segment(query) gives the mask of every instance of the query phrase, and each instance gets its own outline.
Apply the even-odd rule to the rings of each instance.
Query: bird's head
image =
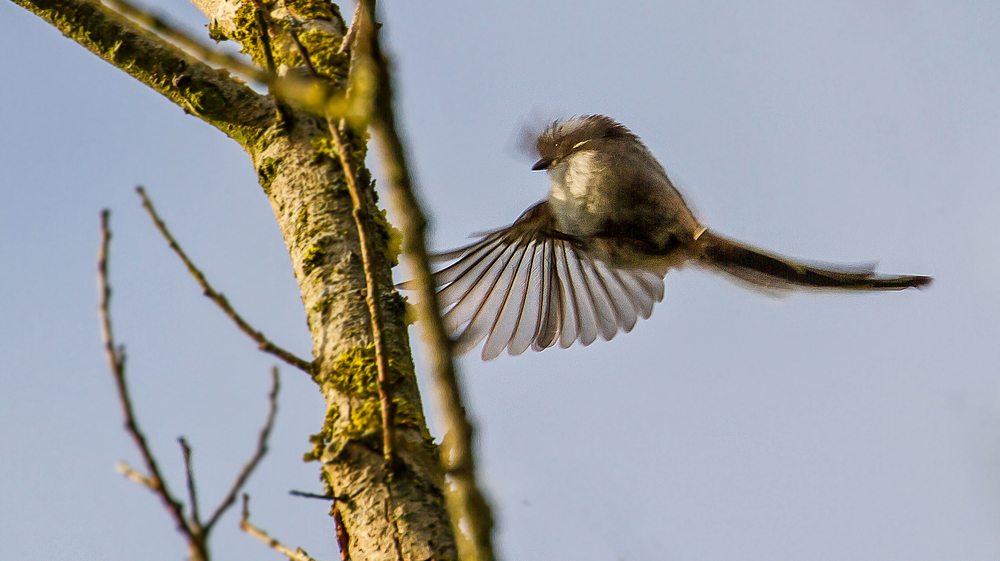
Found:
[[[591,149],[599,149],[601,144],[617,139],[630,139],[638,142],[638,138],[624,126],[610,118],[602,115],[589,115],[553,122],[536,139],[536,149],[540,159],[533,165],[532,170],[546,170],[560,163],[575,152]]]

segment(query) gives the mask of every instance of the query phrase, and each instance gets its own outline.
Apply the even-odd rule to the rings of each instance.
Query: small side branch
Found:
[[[203,289],[205,295],[219,306],[226,315],[246,334],[257,343],[260,350],[271,354],[309,374],[313,374],[313,364],[274,344],[262,333],[251,326],[232,308],[225,296],[215,290],[210,284],[202,272],[193,263],[173,237],[160,217],[142,187],[138,187],[137,191],[142,200],[143,206],[149,214],[156,227],[167,241],[170,247],[184,263],[190,273]]]
[[[12,0],[18,5],[30,11],[88,50],[166,97],[172,102],[232,136],[251,141],[270,126],[273,102],[237,79],[220,72],[142,25],[104,4],[90,0]],[[305,86],[294,85],[282,78],[282,88],[304,90]],[[333,92],[324,96],[333,100]]]
[[[427,221],[414,192],[413,183],[406,161],[406,152],[397,127],[393,104],[393,90],[389,62],[381,47],[378,28],[374,22],[375,0],[359,0],[359,8],[351,29],[357,29],[351,55],[360,48],[369,53],[374,63],[377,83],[372,118],[372,126],[380,148],[394,201],[400,210],[403,250],[413,264],[416,284],[419,294],[418,311],[427,331],[432,370],[446,432],[441,451],[442,464],[454,488],[446,489],[449,511],[462,559],[492,561],[495,557],[492,545],[493,518],[489,504],[477,485],[473,443],[474,428],[466,414],[461,397],[461,390],[451,350],[451,341],[441,319],[426,246]]]
[[[389,375],[388,354],[383,333],[384,323],[375,271],[374,254],[371,238],[371,228],[368,211],[367,197],[358,183],[356,170],[336,122],[336,116],[328,111],[326,118],[331,136],[340,162],[346,178],[353,206],[353,216],[359,236],[366,284],[366,302],[369,312],[376,361],[383,432],[383,453],[385,465],[390,468],[395,460],[393,448],[394,436],[394,412]],[[311,62],[309,55],[294,30],[290,30],[291,36],[309,73],[316,79],[320,77]]]
[[[293,550],[287,547],[277,540],[271,537],[264,531],[255,526],[249,522],[249,495],[243,494],[243,503],[242,516],[240,526],[242,530],[253,536],[293,561],[317,561],[300,548]]]
[[[279,371],[275,366],[272,370],[272,386],[269,396],[269,410],[265,424],[259,435],[256,450],[254,454],[237,477],[229,492],[205,525],[205,531],[209,532],[225,511],[234,504],[239,493],[254,470],[267,452],[267,443],[273,427],[277,411],[277,400],[280,387]]]
[[[197,527],[201,527],[200,519],[200,512],[192,463],[192,450],[189,444],[185,438],[179,436],[178,442],[182,450],[182,454],[185,471],[185,475],[191,509],[192,526]]]
[[[104,0],[109,6],[122,15],[144,26],[176,44],[188,50],[204,61],[215,64],[235,72],[260,83],[269,84],[274,82],[275,76],[261,71],[261,69],[234,56],[215,49],[188,34],[170,22],[166,18],[142,9],[126,0]]]
[[[178,528],[192,546],[197,544],[196,531],[185,517],[182,503],[176,499],[170,491],[144,434],[138,426],[127,385],[125,371],[125,351],[123,346],[116,346],[113,334],[110,315],[110,303],[111,291],[108,279],[108,257],[111,234],[109,224],[110,211],[104,210],[101,215],[101,241],[98,256],[99,318],[102,338],[108,363],[116,383],[120,403],[124,414],[126,430],[136,444],[149,475],[144,476],[127,467],[125,473],[129,478],[144,484],[159,497]]]
[[[318,499],[330,501],[334,501],[338,499],[322,494],[309,492],[296,490],[292,490],[288,492],[290,495],[299,497],[303,498]]]
[[[377,370],[383,429],[383,447],[385,463],[390,464],[394,461],[393,444],[393,406],[390,383],[388,376],[389,365],[383,332],[384,326],[376,277],[367,207],[360,187],[357,183],[356,173],[348,152],[338,129],[328,117],[329,127],[338,155],[346,176],[353,204],[353,215],[358,231],[361,244],[364,270],[367,288],[366,300],[371,320]]]
[[[280,385],[279,371],[276,367],[272,369],[272,386],[268,397],[269,409],[266,421],[259,435],[255,452],[236,478],[229,492],[205,524],[201,523],[192,459],[192,448],[184,438],[178,439],[181,448],[191,509],[189,515],[185,515],[184,506],[169,490],[147,441],[137,424],[125,377],[125,348],[115,345],[110,318],[110,301],[111,291],[108,281],[108,255],[111,235],[109,225],[109,213],[106,209],[101,216],[101,240],[98,256],[99,317],[102,337],[108,362],[117,385],[119,397],[125,417],[125,428],[132,437],[142,456],[148,476],[121,462],[117,467],[127,478],[148,488],[160,498],[188,543],[189,559],[193,561],[209,561],[208,538],[211,530],[221,517],[235,502],[238,495],[266,453],[268,440],[274,425],[277,411],[277,401]]]

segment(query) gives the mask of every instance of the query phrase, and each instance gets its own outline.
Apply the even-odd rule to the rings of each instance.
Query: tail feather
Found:
[[[822,289],[851,290],[902,290],[907,288],[927,286],[933,280],[926,276],[876,275],[874,266],[850,267],[834,265],[808,265],[769,253],[728,239],[706,230],[698,239],[699,249],[699,261],[704,265],[728,274],[737,279],[766,290],[787,290],[799,287]]]

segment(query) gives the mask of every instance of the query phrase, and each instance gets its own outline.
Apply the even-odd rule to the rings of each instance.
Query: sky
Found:
[[[506,225],[547,193],[547,180],[516,147],[522,126],[580,114],[610,114],[640,135],[709,228],[785,255],[828,262],[879,262],[880,271],[935,276],[930,289],[878,294],[800,294],[782,300],[766,297],[699,270],[671,272],[654,316],[612,341],[481,362],[476,351],[459,360],[469,409],[477,422],[480,475],[498,516],[496,540],[503,559],[650,560],[986,560],[1000,556],[1000,251],[1000,11],[995,2],[927,0],[703,2],[404,2],[386,0],[381,15],[396,64],[401,118],[421,196],[433,219],[433,246],[442,250],[466,243],[470,233]],[[0,2],[0,52],[17,54],[0,59],[0,503],[0,559],[180,559],[185,547],[156,498],[114,471],[116,462],[141,463],[126,433],[99,342],[95,269],[100,209],[112,209],[112,308],[118,340],[127,346],[129,377],[139,418],[175,490],[184,485],[177,436],[190,440],[203,504],[218,502],[251,451],[265,415],[271,357],[261,354],[199,290],[144,215],[133,187],[143,184],[186,251],[248,320],[284,347],[306,357],[312,347],[287,252],[247,156],[230,139],[89,53],[11,2]],[[287,490],[319,491],[318,466],[300,461],[324,416],[321,396],[307,376],[281,365],[283,385],[271,451],[248,485],[254,523],[321,560],[338,558],[326,503],[288,496]],[[216,559],[278,559],[277,554],[238,530],[235,510],[220,522],[212,543]],[[206,21],[191,4],[162,0],[154,5],[200,33]],[[420,382],[432,422],[436,407],[418,347]]]

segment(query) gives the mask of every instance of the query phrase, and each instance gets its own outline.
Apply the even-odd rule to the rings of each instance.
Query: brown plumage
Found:
[[[847,290],[897,290],[928,285],[932,279],[924,276],[879,276],[872,267],[858,268],[800,263],[723,237],[701,226],[658,162],[635,135],[608,117],[593,115],[554,123],[537,138],[536,147],[540,159],[532,169],[548,171],[552,182],[549,198],[531,207],[509,227],[487,233],[478,242],[434,257],[450,264],[435,274],[445,325],[456,337],[456,353],[466,353],[485,339],[482,356],[485,361],[496,357],[505,349],[514,356],[530,348],[539,351],[557,344],[565,348],[578,341],[587,346],[599,337],[609,341],[619,330],[629,332],[640,317],[646,319],[663,296],[663,278],[670,269],[693,263],[772,293],[800,288]]]

